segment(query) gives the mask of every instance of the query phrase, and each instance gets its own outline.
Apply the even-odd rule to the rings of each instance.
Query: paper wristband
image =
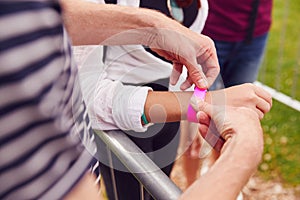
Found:
[[[197,113],[190,104],[189,104],[187,112],[187,120],[190,122],[194,122],[198,123],[198,121],[197,116],[196,118]],[[197,87],[196,86],[193,94],[193,95],[203,100],[205,99],[206,94],[207,90],[205,89],[201,89]]]

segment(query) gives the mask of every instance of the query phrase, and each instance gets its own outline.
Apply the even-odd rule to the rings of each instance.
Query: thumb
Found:
[[[201,112],[197,112],[197,118],[198,120],[201,115],[199,114],[201,113],[205,113],[210,119],[213,115],[213,108],[214,106],[196,97],[192,96],[191,100],[190,98],[190,103],[194,110],[196,111],[200,111]]]
[[[212,109],[213,111],[213,105],[210,104],[204,101],[198,101],[198,106],[199,110],[204,112],[211,118],[213,114],[212,111],[213,113]]]
[[[209,116],[213,123],[215,127],[218,132],[222,132],[224,128],[224,123],[226,111],[226,106],[214,105],[201,101],[199,101],[198,105],[199,111],[203,111],[202,112],[198,112],[196,116],[198,120],[199,119],[200,119],[201,114],[205,113],[208,117]]]
[[[204,74],[201,66],[197,64],[196,58],[195,58],[191,61],[187,61],[185,65],[188,70],[189,76],[192,80],[195,85],[200,88],[208,88],[208,82],[206,77],[205,74]]]

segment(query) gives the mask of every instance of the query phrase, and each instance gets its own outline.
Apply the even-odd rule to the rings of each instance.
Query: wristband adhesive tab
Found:
[[[193,122],[198,123],[198,121],[197,116],[196,118],[197,113],[190,104],[189,104],[187,112],[187,119],[189,122]],[[195,88],[193,95],[193,96],[197,96],[196,97],[201,99],[204,100],[206,95],[207,89],[203,89],[196,87]]]

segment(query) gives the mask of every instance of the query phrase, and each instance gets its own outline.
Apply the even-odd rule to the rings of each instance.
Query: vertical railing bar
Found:
[[[140,200],[144,200],[144,188],[142,184],[140,182]]]
[[[114,168],[112,158],[111,151],[107,151],[109,163],[111,176],[112,178],[112,183],[113,187],[114,195],[115,200],[118,200],[118,194],[116,185],[116,181],[114,172]]]

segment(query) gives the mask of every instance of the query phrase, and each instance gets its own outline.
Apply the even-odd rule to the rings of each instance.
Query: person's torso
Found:
[[[76,66],[71,58],[70,46],[65,36],[65,32],[62,23],[60,6],[56,1],[11,1],[9,2],[1,2],[0,21],[1,28],[0,41],[0,61],[1,65],[0,76],[0,156],[0,199],[59,199],[70,190],[86,170],[91,160],[91,156],[84,150],[79,135],[86,140],[88,145],[90,135],[89,122],[81,95],[79,83],[76,77],[77,73]]]
[[[244,1],[236,0],[208,0],[209,6],[209,12],[208,16],[203,32],[203,34],[207,35],[215,40],[224,41],[241,41],[245,39],[250,26],[250,18],[253,8],[253,4],[255,0],[242,0]],[[260,0],[257,14],[253,36],[259,36],[264,34],[269,31],[271,23],[272,0]]]

